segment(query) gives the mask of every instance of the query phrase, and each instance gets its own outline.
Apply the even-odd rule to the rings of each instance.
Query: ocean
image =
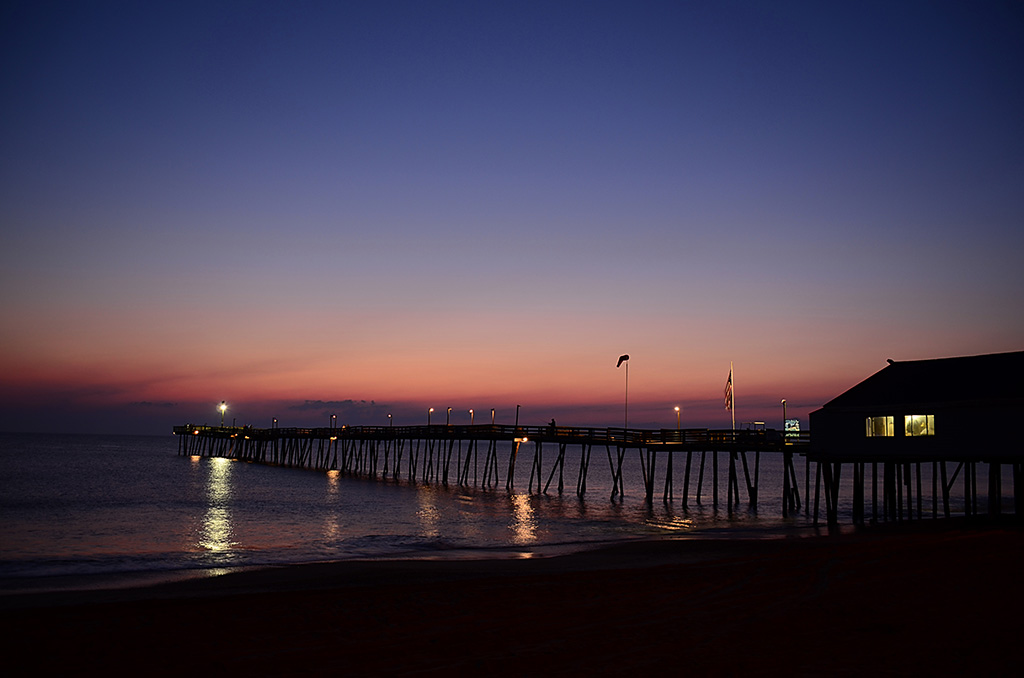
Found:
[[[742,496],[739,506],[726,506],[728,454],[719,455],[719,506],[712,506],[709,453],[701,505],[695,504],[697,458],[693,464],[689,508],[681,504],[685,454],[677,456],[673,468],[674,502],[662,501],[665,458],[658,459],[656,494],[651,504],[644,500],[639,459],[635,453],[626,457],[624,496],[611,499],[611,469],[604,449],[593,449],[585,497],[575,495],[579,450],[567,452],[564,493],[556,492],[557,478],[547,493],[527,492],[533,449],[521,451],[513,491],[504,489],[504,451],[500,489],[409,482],[179,455],[176,437],[19,434],[0,434],[0,594],[127,586],[220,574],[241,568],[356,559],[409,558],[514,558],[543,557],[626,540],[658,538],[767,538],[825,533],[823,498],[818,526],[806,510],[804,459],[796,461],[803,507],[793,516],[782,518],[782,455],[761,453],[758,509],[749,509],[741,466],[739,471]],[[840,521],[846,527],[851,523],[849,477],[840,492]],[[930,520],[930,468],[924,468],[924,510]],[[545,454],[545,481],[555,457],[553,450]],[[984,465],[978,465],[979,494],[985,490]],[[952,510],[963,511],[958,487]]]

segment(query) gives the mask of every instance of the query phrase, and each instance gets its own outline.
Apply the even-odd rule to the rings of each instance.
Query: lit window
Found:
[[[934,415],[905,415],[905,435],[909,437],[930,436],[935,434],[934,429]]]
[[[890,437],[894,436],[894,416],[879,416],[866,418],[866,433],[867,437]]]

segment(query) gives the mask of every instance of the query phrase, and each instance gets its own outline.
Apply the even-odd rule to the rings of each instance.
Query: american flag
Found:
[[[732,410],[733,406],[733,379],[732,370],[731,368],[724,391],[725,410]]]

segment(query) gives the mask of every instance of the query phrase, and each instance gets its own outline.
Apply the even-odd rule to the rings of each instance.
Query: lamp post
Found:
[[[681,430],[680,429],[680,416],[681,410],[680,406],[675,406],[674,410],[675,410],[677,417],[677,431]]]
[[[330,428],[333,430],[336,426],[336,416],[337,415],[333,414],[330,417]]]
[[[450,426],[450,417],[452,409],[451,405],[447,408],[446,419],[446,426]]]
[[[434,410],[432,407],[428,409],[428,426],[430,426],[431,422],[431,415]]]
[[[278,421],[276,417],[272,419],[272,428],[276,430],[277,426]]]
[[[221,414],[221,427],[224,428],[224,420],[225,412],[227,408],[226,401],[222,401],[218,408]]]
[[[783,411],[783,426],[782,428],[785,436],[787,416],[786,407],[786,399],[781,399],[781,403]]]
[[[389,426],[393,426],[393,418],[391,413],[388,413],[387,416],[389,420]]]
[[[491,414],[492,422],[492,426],[494,426],[495,422],[495,408],[491,408]]]
[[[474,423],[474,410],[470,408],[469,413],[471,416],[471,427]]]
[[[625,393],[624,416],[624,428],[628,428],[628,366],[629,354],[623,354],[618,359],[616,367],[620,366],[624,363],[626,364],[625,375]]]

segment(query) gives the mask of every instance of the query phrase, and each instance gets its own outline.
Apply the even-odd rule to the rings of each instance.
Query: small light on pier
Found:
[[[221,414],[221,427],[225,426],[224,425],[224,416],[227,408],[226,401],[222,401],[218,408]]]

